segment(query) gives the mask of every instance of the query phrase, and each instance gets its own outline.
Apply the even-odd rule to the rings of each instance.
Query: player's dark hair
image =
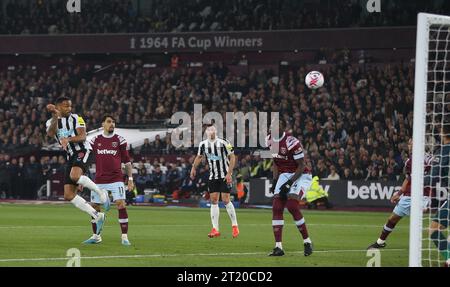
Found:
[[[61,96],[57,98],[55,102],[56,105],[63,103],[64,101],[68,101],[72,100],[68,97],[64,96]]]
[[[107,115],[104,115],[102,119],[102,123],[106,121],[108,119],[106,118],[110,118],[115,122],[116,122],[115,118],[111,115],[109,114],[105,114]]]

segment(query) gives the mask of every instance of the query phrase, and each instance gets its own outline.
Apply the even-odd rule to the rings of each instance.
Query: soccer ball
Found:
[[[324,82],[324,79],[323,74],[317,71],[312,71],[308,73],[305,78],[305,83],[308,88],[313,89],[317,89],[323,86]]]

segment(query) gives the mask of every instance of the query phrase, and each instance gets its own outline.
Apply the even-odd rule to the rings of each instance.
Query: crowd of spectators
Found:
[[[18,0],[1,0],[0,5],[1,13],[3,17],[0,17],[0,34],[45,34],[90,33],[142,32],[146,30],[142,17],[137,17],[136,11],[132,5],[132,1],[106,0],[82,1],[82,13],[68,13],[66,9],[67,0],[57,0],[53,1],[47,0],[32,1]],[[1,5],[4,1],[7,5]]]
[[[81,64],[68,58],[63,59],[51,69],[36,68],[31,65],[18,65],[11,69],[0,69],[0,197],[35,198],[33,191],[43,185],[51,174],[62,172],[65,161],[63,156],[41,156],[35,152],[55,142],[45,136],[45,123],[50,115],[44,111],[46,103],[52,103],[60,95],[71,96],[74,111],[81,113],[90,128],[100,126],[100,120],[105,113],[111,113],[120,124],[137,125],[170,118],[177,111],[192,112],[194,104],[201,103],[203,112],[216,111],[223,114],[228,111],[259,112],[279,111],[289,130],[302,141],[311,162],[314,174],[324,179],[398,180],[407,154],[407,143],[412,133],[412,117],[414,66],[409,63],[361,65],[349,63],[348,51],[344,51],[337,56],[328,59],[322,69],[326,79],[326,87],[313,92],[304,87],[303,78],[308,71],[306,66],[293,67],[277,72],[267,69],[253,70],[244,76],[231,73],[226,65],[218,63],[196,69],[183,67],[161,71],[145,68],[140,60],[124,61],[96,74],[92,64]],[[65,0],[46,1],[0,0],[0,34],[106,33],[196,31],[268,30],[373,26],[392,26],[415,25],[417,10],[449,15],[450,1],[383,1],[382,13],[369,14],[365,9],[366,1],[350,0],[339,1],[339,5],[332,1],[269,0],[228,1],[198,0],[100,0],[83,1],[82,13],[67,14]],[[132,150],[135,166],[134,174],[138,192],[155,188],[163,193],[205,191],[208,167],[201,166],[198,179],[191,181],[188,176],[192,158],[167,163],[163,157],[151,162],[147,158],[156,155],[195,155],[195,149],[177,149],[171,144],[170,137],[162,138],[158,136],[155,141],[146,140],[143,146]],[[263,159],[245,149],[236,149],[239,157],[236,169],[245,182],[252,177],[271,177],[272,161]],[[317,53],[318,62],[326,57],[326,50]],[[23,156],[31,152],[39,156]]]
[[[0,0],[0,34],[43,34],[66,33],[116,33],[147,32],[202,31],[271,30],[313,28],[327,28],[373,26],[396,26],[415,25],[417,12],[429,12],[448,15],[450,11],[449,1],[383,1],[382,13],[368,13],[366,7],[367,1],[356,0],[328,1],[274,0],[230,0],[226,1],[206,0],[92,0],[82,2],[82,13],[69,14],[66,10],[66,0],[42,0],[36,1],[14,0]]]
[[[4,154],[0,153],[0,199],[10,198],[19,199],[36,199],[38,195],[38,191],[46,182],[50,178],[52,174],[64,172],[65,157],[61,156],[43,156],[38,159],[33,155],[27,158],[23,157],[13,158],[8,154]]]
[[[45,134],[45,122],[51,116],[43,112],[46,104],[62,94],[72,97],[73,109],[84,117],[89,128],[100,127],[102,114],[112,113],[120,124],[144,124],[153,119],[167,119],[177,111],[193,111],[193,103],[202,103],[203,114],[213,110],[223,114],[228,111],[259,112],[279,111],[281,118],[288,123],[288,129],[301,140],[311,160],[314,174],[321,178],[338,179],[396,179],[402,173],[403,163],[407,156],[407,144],[412,132],[412,118],[414,67],[413,63],[353,65],[343,63],[323,65],[322,71],[327,79],[325,87],[315,91],[308,90],[303,82],[307,69],[303,65],[277,74],[270,70],[256,70],[244,76],[231,73],[226,66],[219,63],[200,69],[182,68],[157,72],[144,68],[138,60],[119,64],[100,75],[93,76],[92,69],[89,65],[81,67],[69,62],[63,62],[54,69],[43,71],[24,66],[9,71],[0,71],[0,153],[3,157],[0,174],[4,173],[8,162],[14,167],[13,160],[26,167],[28,163],[14,155],[14,159],[4,160],[22,147],[33,147],[38,149],[52,142]],[[195,149],[178,150],[170,143],[170,137],[158,138],[154,142],[146,141],[143,146],[132,151],[137,161],[150,155],[195,154]],[[250,176],[270,176],[270,163],[244,153],[247,149],[236,150],[240,153],[238,168],[246,181]],[[168,174],[161,165],[162,173],[156,184],[167,188],[166,179],[171,178],[182,184],[186,176],[186,171]],[[143,184],[150,177],[160,173],[155,166],[154,170],[147,168],[146,173],[140,168],[138,174],[143,178],[136,181]],[[41,166],[50,166],[62,161],[55,158],[49,159],[44,157],[37,159]],[[34,182],[42,183],[44,177],[40,176]]]

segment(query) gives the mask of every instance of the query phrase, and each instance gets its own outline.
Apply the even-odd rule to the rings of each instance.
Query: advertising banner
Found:
[[[365,181],[361,180],[349,181],[340,180],[336,181],[321,180],[320,185],[329,193],[329,200],[334,206],[341,207],[390,207],[394,206],[390,203],[390,199],[395,192],[400,190],[401,186],[401,182],[383,181]],[[271,180],[267,179],[250,179],[249,200],[249,204],[262,205],[271,205],[273,194],[270,193]]]
[[[352,49],[381,49],[394,48],[398,49],[415,47],[416,27],[390,27],[388,28],[328,29],[317,29],[270,31],[209,32],[183,33],[95,34],[83,35],[79,34],[49,35],[8,35],[0,36],[0,54],[29,54],[40,53],[57,54],[80,53],[148,53],[179,52],[257,51],[294,51],[319,49],[323,47],[339,49],[345,48]]]

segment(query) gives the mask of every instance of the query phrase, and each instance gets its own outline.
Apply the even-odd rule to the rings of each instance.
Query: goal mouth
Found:
[[[417,29],[415,75],[414,108],[412,164],[410,241],[409,266],[415,267],[424,266],[443,266],[448,259],[449,247],[448,238],[448,205],[443,204],[448,201],[449,177],[449,166],[448,162],[450,147],[450,141],[445,141],[450,130],[450,17],[419,12]],[[426,202],[429,206],[424,208]]]

